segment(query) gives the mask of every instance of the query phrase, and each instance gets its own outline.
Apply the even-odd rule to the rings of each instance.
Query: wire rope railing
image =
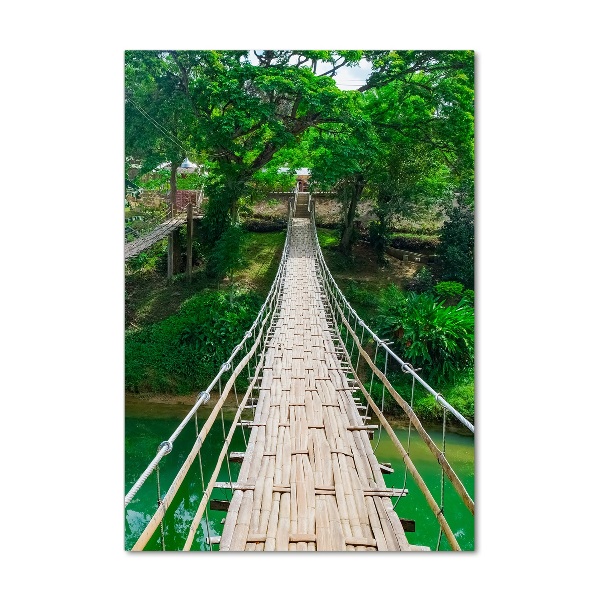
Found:
[[[365,324],[347,300],[331,274],[319,245],[315,221],[315,208],[313,202],[310,211],[319,274],[332,322],[340,342],[347,366],[367,403],[379,421],[377,448],[381,439],[381,428],[385,429],[393,444],[400,453],[405,465],[404,488],[406,484],[406,472],[410,473],[438,522],[440,527],[435,548],[439,550],[442,532],[453,550],[461,550],[457,540],[444,515],[444,497],[446,479],[452,484],[462,502],[469,512],[474,516],[474,502],[446,458],[446,421],[449,412],[473,434],[474,426],[453,407],[421,377],[417,373],[417,369],[399,357],[390,349],[389,344]],[[417,381],[434,396],[436,402],[443,407],[442,450],[438,448],[419,420],[413,409],[414,387]],[[417,432],[440,466],[440,501],[438,505],[410,457],[410,442],[413,429]],[[400,405],[409,420],[407,450],[402,444],[384,414],[384,397],[386,392]],[[411,396],[410,404],[406,402],[394,388],[388,378],[388,364],[389,358],[398,363],[402,372],[412,377]],[[374,376],[382,383],[382,394],[380,408],[372,396]],[[370,381],[365,387],[358,374],[359,364],[362,358],[364,368],[371,371]],[[365,344],[371,338],[376,345],[373,359],[366,350]],[[377,367],[377,356],[385,352],[383,372]]]
[[[271,288],[254,322],[205,390],[199,393],[195,403],[167,440],[159,444],[156,454],[125,496],[125,507],[130,503],[153,472],[156,476],[156,510],[145,524],[132,549],[142,551],[153,538],[162,550],[167,549],[166,534],[170,521],[164,521],[168,514],[172,515],[184,481],[194,467],[199,473],[201,494],[192,501],[194,506],[189,521],[184,525],[188,528],[182,550],[191,550],[197,546],[199,528],[207,534],[200,539],[200,548],[213,549],[209,511],[214,509],[211,495],[216,488],[224,488],[229,497],[230,510],[234,510],[240,493],[234,483],[229,451],[239,426],[248,454],[253,441],[246,440],[244,426],[253,423],[242,421],[243,411],[255,408],[253,392],[257,387],[264,364],[266,350],[281,308],[281,295],[285,279],[290,246],[292,223],[296,214],[298,195],[297,190],[288,205],[288,228],[281,260]],[[364,323],[345,298],[326,265],[319,246],[314,217],[316,203],[308,196],[314,241],[317,276],[323,292],[323,306],[339,343],[340,358],[357,388],[380,423],[377,450],[383,427],[404,461],[404,488],[408,472],[424,496],[439,525],[436,549],[440,548],[442,533],[454,551],[461,549],[444,513],[445,481],[450,482],[470,513],[474,515],[474,503],[446,458],[446,414],[457,412],[417,374],[417,369],[391,351],[389,342],[381,339]],[[414,388],[417,381],[433,393],[436,400],[444,409],[444,419],[442,449],[438,448],[424,428],[413,410]],[[435,499],[410,456],[412,430],[418,433],[440,466],[441,486],[439,504]],[[161,494],[159,471],[161,462],[174,448],[181,433],[193,418],[195,430],[194,442],[165,493]],[[384,398],[386,394],[398,403],[409,418],[408,442],[406,450],[384,415]],[[389,361],[397,361],[403,372],[412,377],[411,402],[406,402],[394,388],[387,377]],[[222,443],[212,471],[203,463],[207,453],[201,451],[209,435],[218,429],[222,434]],[[236,413],[227,432],[223,415],[224,405],[232,390],[235,399]],[[200,429],[198,421],[198,412],[209,400],[214,389],[218,389],[219,397]],[[249,383],[241,398],[238,393],[239,377],[246,375]],[[374,399],[376,380],[383,386],[380,404]],[[367,351],[366,346],[372,339],[376,345],[373,358]],[[217,485],[217,479],[225,466],[227,481]],[[362,383],[358,370],[370,372]],[[220,427],[212,428],[220,416]],[[377,366],[379,361],[384,363],[383,371]]]
[[[280,307],[278,302],[284,278],[289,251],[290,229],[296,205],[290,204],[287,235],[278,269],[269,292],[252,325],[232,352],[205,390],[199,393],[194,404],[167,440],[161,442],[155,455],[125,496],[125,508],[129,505],[152,473],[156,472],[159,498],[156,510],[133,546],[132,550],[143,550],[160,526],[160,543],[164,550],[163,520],[192,465],[198,455],[202,484],[202,497],[191,525],[193,532],[189,534],[183,549],[190,549],[200,522],[205,517],[208,536],[208,545],[212,549],[207,513],[209,499],[224,460],[226,459],[230,491],[234,490],[228,452],[236,427],[241,424],[240,418],[256,385],[263,362],[266,341]],[[158,474],[159,466],[164,457],[172,452],[178,438],[186,426],[194,418],[196,432],[194,444],[165,494],[161,498]],[[203,471],[201,449],[219,415],[224,436],[222,449],[212,474],[206,483]],[[226,436],[223,417],[223,406],[233,388],[237,409],[229,432]],[[202,427],[198,431],[198,410],[209,401],[211,393],[218,385],[219,397]],[[242,372],[249,375],[254,371],[242,400],[238,400],[237,381]],[[231,374],[223,386],[222,377],[230,371]]]

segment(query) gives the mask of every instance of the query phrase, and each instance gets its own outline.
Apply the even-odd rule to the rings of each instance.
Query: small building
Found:
[[[295,171],[296,177],[295,191],[302,192],[308,191],[308,187],[310,176],[310,170],[307,168],[300,168]],[[282,167],[278,169],[278,173],[287,173],[290,169],[287,167]]]

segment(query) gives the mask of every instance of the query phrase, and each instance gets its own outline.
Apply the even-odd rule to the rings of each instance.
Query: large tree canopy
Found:
[[[273,167],[310,133],[315,179],[339,189],[345,203],[346,235],[350,240],[353,212],[365,186],[374,187],[390,211],[431,193],[434,188],[446,185],[472,199],[473,147],[473,55],[468,51],[268,51],[252,52],[248,51],[143,51],[126,53],[126,147],[127,155],[142,156],[147,166],[164,156],[178,159],[177,152],[191,147],[208,167],[210,174],[206,188],[210,201],[204,221],[207,238],[214,243],[235,218],[239,199],[248,193],[249,182],[265,167]],[[373,70],[364,87],[357,91],[341,91],[332,78],[341,67],[357,65],[363,58],[371,62]]]

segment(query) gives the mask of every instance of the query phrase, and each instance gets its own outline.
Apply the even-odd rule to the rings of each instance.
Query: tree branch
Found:
[[[347,64],[347,59],[343,59],[342,63],[338,65],[336,65],[334,60],[334,67],[328,71],[319,75],[319,77],[327,76],[328,75],[332,73],[335,74],[336,71],[341,68]]]

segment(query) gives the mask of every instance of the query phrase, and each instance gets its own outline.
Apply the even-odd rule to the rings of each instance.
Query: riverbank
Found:
[[[129,418],[148,419],[184,418],[195,403],[197,398],[197,394],[187,394],[181,395],[145,393],[141,394],[125,393],[125,416]],[[406,429],[409,425],[409,420],[407,416],[395,412],[386,414],[387,420],[394,429]],[[468,430],[451,416],[448,416],[446,430],[459,435],[473,436]],[[238,407],[238,402],[234,393],[230,393],[224,402],[223,409],[225,415],[232,418]],[[441,429],[443,420],[422,415],[417,414],[425,428]],[[208,413],[214,407],[219,397],[218,392],[212,394],[208,403],[202,406],[202,413]],[[379,424],[374,416],[372,424]],[[242,398],[242,394],[238,394],[239,402]],[[398,405],[398,410],[402,410]]]

